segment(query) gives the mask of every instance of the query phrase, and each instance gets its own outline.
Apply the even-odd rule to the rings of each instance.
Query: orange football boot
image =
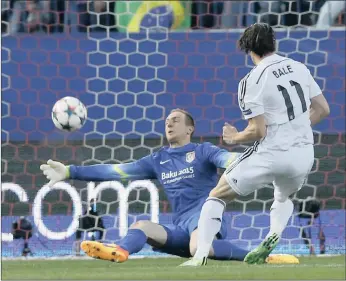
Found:
[[[82,241],[81,246],[82,250],[89,256],[98,259],[106,260],[114,262],[120,263],[124,262],[128,260],[129,252],[123,249],[117,245],[115,244],[104,244],[99,242],[93,241]]]

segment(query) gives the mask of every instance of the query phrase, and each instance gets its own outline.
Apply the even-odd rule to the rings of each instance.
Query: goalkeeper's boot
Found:
[[[263,241],[260,245],[245,256],[244,261],[245,262],[249,264],[262,264],[266,263],[266,260],[270,253],[271,253],[278,243],[280,238],[279,235],[278,235],[274,233]]]
[[[82,250],[89,256],[98,259],[106,260],[114,262],[120,263],[124,262],[128,260],[129,252],[123,249],[117,245],[115,244],[104,244],[99,242],[93,241],[82,241],[81,246]]]
[[[207,258],[205,257],[201,259],[193,258],[185,262],[178,266],[183,267],[198,267],[207,265]]]

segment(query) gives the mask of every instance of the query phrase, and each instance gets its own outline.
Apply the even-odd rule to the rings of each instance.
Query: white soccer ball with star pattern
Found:
[[[84,124],[86,120],[87,116],[87,110],[83,103],[78,99],[74,97],[64,97],[56,102],[52,110],[52,119],[54,124],[57,128],[61,130],[70,132],[75,131],[81,128]]]

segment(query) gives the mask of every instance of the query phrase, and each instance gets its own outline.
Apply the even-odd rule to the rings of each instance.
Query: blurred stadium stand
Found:
[[[95,1],[79,0],[75,1],[53,0],[48,1],[38,0],[9,0],[2,2],[2,33],[28,32],[30,33],[39,31],[48,32],[63,32],[72,28],[85,32],[91,27],[90,31],[102,31],[109,27],[111,31],[117,31],[120,24],[120,29],[124,29],[121,13],[126,12],[128,17],[136,17],[135,8],[142,4],[142,1],[132,1],[131,5],[124,1]],[[184,2],[184,17],[188,18],[187,22],[175,29],[219,29],[242,28],[257,22],[265,22],[277,27],[312,27],[316,25],[322,6],[329,14],[333,9],[326,0],[308,1],[303,0],[291,1],[228,1],[206,0],[193,0]],[[150,21],[155,24],[155,17],[161,15],[161,22],[164,26],[165,13],[172,23],[175,15],[168,15],[170,10],[159,4],[157,10],[153,9],[153,14],[148,16],[142,23]],[[345,6],[336,5],[337,15],[331,21],[331,26],[345,25]],[[166,1],[147,1],[153,3]],[[170,7],[174,12],[174,3]],[[345,1],[332,1],[336,3]]]
[[[246,126],[238,108],[236,96],[238,81],[252,68],[252,63],[236,47],[240,29],[256,22],[267,22],[276,27],[279,53],[307,64],[331,105],[331,117],[315,127],[316,161],[306,186],[294,196],[296,202],[309,196],[321,201],[321,222],[326,238],[326,253],[338,253],[345,250],[345,15],[343,9],[335,16],[328,12],[330,27],[316,29],[320,11],[327,1],[130,1],[68,1],[13,0],[1,2],[2,12],[2,182],[15,183],[23,188],[28,197],[27,202],[19,202],[17,194],[3,189],[2,204],[2,226],[4,232],[10,232],[11,222],[23,214],[33,221],[32,215],[34,199],[46,180],[39,170],[40,164],[50,158],[70,164],[120,163],[137,159],[148,154],[164,144],[164,116],[174,107],[186,108],[196,119],[197,127],[194,141],[209,141],[222,146],[219,135],[224,121],[228,120],[240,128]],[[272,201],[272,188],[268,187],[228,205],[230,224],[229,237],[245,247],[256,245],[268,229],[268,210]],[[68,95],[77,96],[88,108],[88,121],[81,131],[69,135],[56,130],[50,118],[51,109],[56,100]],[[72,219],[73,204],[69,195],[63,190],[53,190],[44,198],[42,206],[43,219],[49,229],[60,231],[66,230]],[[32,236],[31,248],[35,255],[71,255],[73,236],[60,240],[50,240],[34,229],[37,235]],[[118,202],[113,190],[103,190],[98,202],[98,210],[105,218],[108,239],[118,237]],[[300,222],[294,217],[284,235],[281,252],[309,253],[301,237]],[[148,218],[150,211],[149,193],[142,189],[130,193],[130,223],[139,218]],[[160,222],[170,222],[170,207],[162,190],[160,190]],[[21,255],[21,246],[14,243],[3,243],[3,256]],[[83,206],[87,204],[86,183],[71,182],[81,196]],[[313,234],[312,238],[318,250],[318,236]],[[242,151],[245,147],[237,146],[231,150]],[[313,225],[313,233],[318,231],[320,225]]]

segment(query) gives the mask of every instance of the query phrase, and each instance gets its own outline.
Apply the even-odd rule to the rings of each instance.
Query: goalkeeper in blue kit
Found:
[[[139,221],[135,223],[130,227],[126,236],[117,244],[105,244],[94,241],[83,241],[81,247],[90,257],[117,262],[123,262],[127,260],[129,255],[139,252],[147,242],[154,250],[183,257],[190,257],[195,254],[199,219],[201,209],[210,192],[218,182],[217,168],[225,168],[238,157],[238,153],[232,153],[208,143],[191,143],[191,137],[194,131],[194,120],[188,112],[176,108],[167,116],[165,127],[166,135],[169,145],[152,154],[131,163],[121,164],[104,164],[85,166],[66,166],[61,163],[50,160],[40,167],[46,177],[50,180],[49,186],[66,179],[74,179],[88,181],[98,181],[156,179],[161,183],[171,205],[173,214],[173,226],[157,224],[147,220]],[[243,261],[248,251],[237,247],[225,239],[227,234],[226,222],[223,218],[221,228],[214,240],[209,254],[210,258],[220,260],[236,260]]]

